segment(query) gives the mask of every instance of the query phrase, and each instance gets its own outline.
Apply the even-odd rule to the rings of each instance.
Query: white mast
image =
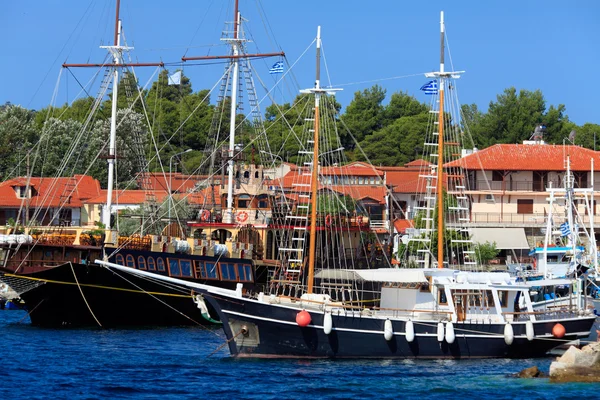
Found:
[[[231,107],[228,158],[228,174],[227,207],[224,220],[225,223],[234,223],[233,208],[233,195],[234,163],[235,137],[237,102],[237,94],[239,74],[239,43],[240,13],[236,12],[234,24],[234,35],[233,39],[228,39],[231,43],[233,55],[233,72],[231,92]]]
[[[120,39],[122,27],[119,19],[116,37],[114,46],[100,46],[106,49],[112,54],[114,63],[113,84],[111,115],[111,124],[109,145],[108,166],[108,175],[107,194],[106,205],[101,218],[106,230],[110,230],[111,226],[110,221],[112,205],[112,196],[114,181],[114,174],[116,155],[116,126],[117,104],[117,100],[119,77],[119,65],[122,64],[122,56],[123,50],[129,50],[133,49],[132,47],[120,46]]]

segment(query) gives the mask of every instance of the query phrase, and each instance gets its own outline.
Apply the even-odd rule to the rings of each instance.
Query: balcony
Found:
[[[482,226],[489,225],[495,226],[500,225],[514,225],[538,227],[544,226],[546,224],[547,214],[541,213],[522,214],[516,213],[479,213],[475,212],[471,214],[471,219],[470,223],[481,224]],[[562,215],[554,215],[553,218],[555,227],[566,221],[566,217]],[[582,215],[581,218],[586,225],[589,225],[591,215]],[[600,224],[600,215],[594,216],[594,225]]]
[[[504,191],[540,192],[544,192],[550,185],[555,188],[563,186],[558,180],[549,180],[545,182],[539,181],[495,181],[477,180],[479,181],[471,182],[469,189],[472,190],[481,190]]]

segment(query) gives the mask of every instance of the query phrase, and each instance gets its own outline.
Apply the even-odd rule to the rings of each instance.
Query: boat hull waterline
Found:
[[[124,274],[112,271],[95,264],[87,265],[69,263],[46,270],[27,275],[5,274],[5,279],[11,282],[18,281],[36,285],[20,295],[26,303],[32,324],[38,326],[69,326],[73,327],[96,326],[105,327],[128,326],[167,326],[211,324],[201,314],[189,291],[157,281],[151,277],[142,277],[132,274]]]
[[[505,324],[482,322],[453,322],[455,340],[451,344],[445,339],[438,341],[438,321],[412,320],[415,334],[412,342],[408,341],[405,333],[407,319],[392,319],[393,336],[389,341],[384,338],[385,319],[371,317],[367,315],[353,316],[332,313],[332,331],[328,336],[324,330],[324,315],[322,311],[310,310],[311,322],[307,327],[299,327],[295,318],[300,309],[296,307],[277,306],[243,298],[228,299],[221,296],[206,295],[206,299],[217,311],[221,318],[228,341],[231,355],[237,357],[266,358],[422,358],[431,359],[450,358],[454,359],[471,358],[527,358],[544,356],[553,348],[573,340],[587,337],[595,320],[595,316],[539,321],[533,323],[535,338],[531,341],[527,339],[525,322],[512,322],[514,337],[512,344],[508,345],[504,336]],[[565,327],[566,335],[559,340],[552,335],[552,329],[558,321]]]

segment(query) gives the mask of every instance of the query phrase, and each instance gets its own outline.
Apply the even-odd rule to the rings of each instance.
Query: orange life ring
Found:
[[[200,217],[201,221],[208,221],[210,217],[210,211],[208,210],[203,210]]]
[[[237,213],[236,217],[236,221],[241,224],[241,223],[245,223],[248,219],[248,213],[244,211]]]
[[[332,220],[332,219],[331,215],[328,214],[325,218],[325,222],[326,226],[331,226]]]

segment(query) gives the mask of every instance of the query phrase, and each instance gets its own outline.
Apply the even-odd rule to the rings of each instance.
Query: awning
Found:
[[[494,242],[496,243],[496,248],[500,250],[507,249],[529,249],[529,245],[523,228],[482,228],[478,227],[476,228],[471,228],[470,230],[472,234],[472,240],[477,243]]]

